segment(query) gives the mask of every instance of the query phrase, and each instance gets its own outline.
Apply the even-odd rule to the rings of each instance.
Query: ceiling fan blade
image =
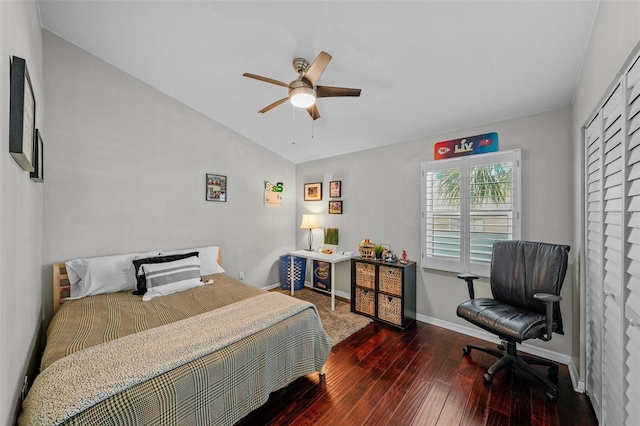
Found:
[[[247,77],[273,84],[285,87],[288,87],[288,84],[270,78],[257,75],[249,73],[244,73],[243,76]]]
[[[271,104],[259,111],[259,113],[264,113],[280,105],[289,100],[288,96],[284,98],[279,100]]]
[[[313,120],[320,118],[320,114],[316,105],[316,104],[315,104],[307,108],[306,109]]]
[[[311,85],[311,86],[315,86],[318,80],[324,71],[331,60],[332,56],[322,50],[317,57],[307,70],[303,78],[307,80]]]
[[[316,86],[316,98],[329,97],[334,97],[349,96],[356,97],[360,96],[361,89],[346,88],[339,87],[321,86]]]

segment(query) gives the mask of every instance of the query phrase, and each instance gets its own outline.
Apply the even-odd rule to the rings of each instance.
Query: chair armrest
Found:
[[[535,300],[539,300],[545,303],[546,309],[547,336],[540,339],[547,341],[551,340],[552,336],[553,328],[553,303],[558,302],[562,300],[562,296],[546,293],[537,293],[533,296]]]
[[[457,275],[458,278],[463,280],[467,283],[469,294],[470,299],[474,299],[475,297],[474,291],[473,280],[478,279],[479,279],[479,276],[471,274],[465,273],[461,273]]]
[[[549,303],[558,302],[562,300],[562,297],[558,295],[555,295],[547,293],[537,293],[532,296],[536,299],[541,301],[546,304]]]

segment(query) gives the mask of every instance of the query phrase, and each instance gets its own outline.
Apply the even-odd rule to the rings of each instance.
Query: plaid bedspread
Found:
[[[124,424],[128,425],[149,424],[232,424],[265,402],[271,392],[282,387],[297,377],[317,371],[326,362],[332,344],[322,327],[315,309],[304,309],[294,315],[250,333],[245,337],[204,355],[128,387],[67,418],[43,422],[47,424]],[[43,371],[55,362],[56,354],[77,352],[92,346],[96,334],[102,334],[103,340],[114,340],[133,333],[152,324],[157,327],[171,318],[198,315],[205,305],[226,303],[219,300],[232,297],[228,294],[215,296],[222,290],[236,289],[234,298],[243,292],[245,297],[266,293],[241,284],[222,284],[216,275],[216,283],[178,294],[187,297],[187,301],[176,301],[165,297],[138,304],[139,296],[133,299],[124,293],[96,296],[99,300],[88,301],[87,298],[64,304],[49,329],[46,356],[42,359]],[[41,424],[35,422],[39,410],[48,410],[47,406],[66,399],[53,397],[37,399],[38,392],[32,390],[24,405],[24,411],[20,418],[20,424]],[[145,357],[138,354],[128,361],[141,370],[148,370]],[[220,317],[220,329],[232,325],[233,321]],[[130,317],[114,314],[122,311],[133,311]],[[200,317],[182,322],[192,322],[198,327]],[[160,305],[153,307],[147,304],[165,299]],[[159,333],[153,332],[154,340],[162,340]],[[96,346],[90,359],[102,350]],[[218,324],[215,320],[206,327],[216,328]],[[58,328],[60,324],[74,326]],[[65,349],[55,348],[61,344]],[[225,331],[227,336],[235,334]]]

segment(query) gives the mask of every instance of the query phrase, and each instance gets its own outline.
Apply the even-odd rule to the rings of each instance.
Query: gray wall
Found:
[[[573,151],[571,127],[572,114],[570,107],[531,116],[513,119],[392,145],[296,165],[297,189],[309,182],[323,182],[323,201],[306,202],[299,196],[296,217],[309,212],[319,213],[322,227],[338,227],[340,235],[340,250],[356,250],[361,240],[369,237],[374,243],[389,244],[396,253],[407,248],[409,259],[420,261],[420,162],[433,160],[433,147],[436,142],[491,132],[498,132],[500,150],[520,148],[522,152],[522,239],[568,244],[572,243],[573,204]],[[437,320],[468,326],[455,313],[457,305],[468,298],[466,286],[452,273],[440,272],[417,267],[417,312]],[[571,348],[571,286],[567,285],[563,290],[562,308],[568,333],[544,344],[546,348],[569,356]],[[342,180],[343,215],[327,215],[328,186],[330,180]],[[299,229],[296,241],[299,248],[304,246],[307,232]],[[488,294],[488,283],[485,279],[478,287],[478,294]],[[348,292],[348,282],[343,280],[337,284],[337,290]],[[570,270],[565,283],[573,281]],[[322,235],[316,230],[318,242]]]
[[[43,245],[43,185],[33,182],[29,177],[29,173],[22,170],[8,152],[9,117],[10,59],[13,55],[26,59],[36,101],[36,127],[42,130],[44,111],[42,64],[42,38],[36,2],[10,2],[0,1],[0,113],[0,132],[2,144],[0,151],[0,424],[11,424],[16,413],[22,381],[34,352],[38,352],[39,332],[41,321]]]
[[[230,276],[237,277],[239,271],[245,271],[246,282],[258,287],[278,282],[277,256],[294,247],[295,166],[291,163],[53,34],[45,31],[43,36],[45,77],[47,141],[47,184],[44,202],[46,214],[44,225],[44,263],[47,267],[46,281],[50,283],[50,264],[75,258],[160,249],[176,249],[218,244],[222,247],[223,265]],[[228,176],[228,202],[205,202],[205,173],[216,173]],[[283,204],[280,208],[263,207],[264,180],[284,182]],[[51,290],[45,287],[45,307],[50,311]]]
[[[584,142],[582,130],[594,113],[596,107],[600,106],[610,86],[620,78],[619,72],[625,68],[624,63],[638,44],[640,40],[640,2],[618,1],[601,1],[598,10],[574,99],[573,118],[573,139],[575,155],[574,160],[574,208],[575,212],[573,249],[580,262],[575,264],[575,279],[573,283],[575,297],[573,301],[574,317],[580,317],[582,325],[579,329],[577,318],[574,324],[574,338],[573,345],[574,363],[580,366],[580,374],[583,380],[585,376],[584,341],[584,317],[578,314],[584,305],[582,294],[586,278],[584,270],[584,252],[583,248],[584,236],[584,187],[583,183],[584,169],[583,163],[584,151]]]

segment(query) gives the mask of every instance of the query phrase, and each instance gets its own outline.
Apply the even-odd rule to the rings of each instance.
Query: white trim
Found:
[[[261,288],[262,289],[267,291],[275,288],[280,287],[280,283],[276,283],[274,284],[268,285]]]
[[[584,380],[580,379],[578,371],[573,361],[572,357],[568,365],[568,368],[572,384],[574,391],[581,393],[585,393],[585,389],[586,389]]]
[[[536,356],[539,356],[568,366],[574,390],[577,392],[584,393],[584,382],[578,379],[578,375],[577,370],[570,356],[546,349],[524,343],[518,346],[520,351]],[[416,315],[418,321],[437,326],[466,335],[497,344],[501,342],[499,338],[494,335],[477,328],[472,328],[420,314]]]

